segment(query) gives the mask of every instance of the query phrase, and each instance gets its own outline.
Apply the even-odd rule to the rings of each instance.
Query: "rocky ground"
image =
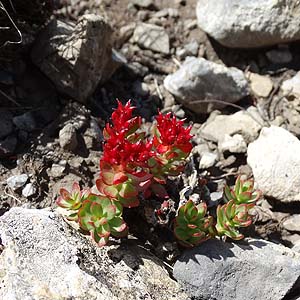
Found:
[[[300,204],[300,140],[300,54],[300,4],[296,1],[267,1],[263,4],[259,0],[241,5],[231,0],[111,0],[87,1],[54,1],[52,16],[43,26],[21,27],[25,45],[0,50],[0,216],[9,211],[0,220],[0,230],[3,252],[0,270],[5,284],[0,294],[9,299],[22,299],[25,292],[28,299],[85,299],[81,289],[93,299],[190,299],[299,299]],[[168,189],[172,197],[189,197],[193,195],[203,196],[209,207],[216,207],[220,201],[222,190],[226,182],[232,185],[237,174],[253,178],[264,196],[255,210],[255,223],[245,233],[253,238],[244,244],[222,244],[218,241],[210,241],[209,246],[186,252],[179,248],[170,231],[153,221],[153,207],[147,204],[128,213],[127,217],[130,228],[130,240],[116,241],[105,250],[96,249],[91,243],[68,227],[51,209],[56,209],[55,202],[60,186],[69,188],[75,180],[83,186],[92,188],[98,176],[103,137],[102,130],[116,104],[117,98],[125,102],[130,98],[145,121],[145,129],[149,128],[157,111],[170,112],[192,124],[194,149],[184,174],[169,184]],[[63,277],[68,270],[73,270],[76,281]],[[50,267],[57,281],[53,281],[46,272]],[[62,232],[62,241],[53,248],[59,237],[58,227]],[[270,257],[274,258],[274,267],[266,262]],[[221,265],[213,267],[207,257]],[[249,280],[254,282],[255,290],[248,287]],[[31,245],[36,245],[37,257],[31,249]],[[186,292],[181,290],[174,277],[181,283]],[[20,253],[26,257],[24,261],[15,254]],[[16,293],[11,292],[17,285],[21,286]],[[267,276],[268,286],[261,285]],[[45,238],[43,228],[49,228]],[[50,257],[47,262],[42,261],[44,256]],[[57,282],[63,280],[64,284],[58,287]],[[30,257],[35,257],[33,268]],[[138,252],[140,258],[132,258]],[[98,257],[105,257],[105,263]],[[41,266],[40,276],[37,266]],[[12,259],[14,268],[10,269]]]

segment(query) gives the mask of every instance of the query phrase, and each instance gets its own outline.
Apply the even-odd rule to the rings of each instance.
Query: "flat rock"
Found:
[[[236,48],[254,48],[273,45],[293,41],[300,39],[300,5],[293,0],[254,0],[250,1],[246,0],[198,0],[197,9],[198,26],[224,46]]]
[[[27,174],[22,174],[18,175],[14,175],[8,178],[6,181],[7,184],[11,189],[16,190],[19,188],[24,186],[28,179],[29,178]]]
[[[256,300],[260,299],[269,300],[282,300],[294,288],[299,288],[300,264],[300,254],[295,252],[288,248],[267,241],[251,239],[237,243],[225,243],[219,240],[214,239],[206,242],[199,246],[185,252],[174,265],[174,276],[190,295],[192,299],[211,300]]]
[[[97,86],[109,79],[116,69],[121,63],[113,53],[112,48],[112,30],[108,23],[101,16],[91,15],[85,15],[80,18],[76,24],[63,22],[58,20],[51,21],[41,33],[34,46],[31,55],[33,61],[47,77],[49,77],[59,91],[80,102],[85,103],[88,97],[93,93]]]
[[[0,256],[0,298],[17,300],[30,299],[36,299],[51,300],[55,299],[98,300],[118,300],[155,299],[187,300],[187,295],[181,291],[177,283],[169,277],[167,272],[159,261],[141,248],[132,240],[120,245],[117,244],[103,248],[96,247],[88,238],[81,235],[71,227],[59,216],[55,213],[41,209],[12,208],[0,218],[0,237],[4,249]]]
[[[299,97],[300,97],[300,72],[296,72],[298,73],[290,79],[286,80],[282,83],[281,89],[286,93],[290,93],[295,95]]]
[[[262,191],[265,196],[271,197],[283,202],[300,201],[300,155],[300,141],[292,134],[288,131],[280,127],[272,126],[268,128],[264,127],[262,130],[258,139],[249,145],[247,153],[248,155],[247,161],[252,169],[255,181],[258,188]]]
[[[224,140],[225,135],[233,136],[235,134],[241,134],[247,144],[255,140],[257,137],[261,128],[262,128],[263,121],[260,117],[255,107],[250,107],[245,111],[240,111],[235,113],[231,115],[216,115],[211,119],[205,123],[203,125],[199,130],[201,136],[207,139],[218,143]]]
[[[164,28],[156,25],[149,24],[143,23],[139,23],[134,30],[133,39],[137,44],[143,48],[148,49],[165,54],[169,54],[170,50],[170,46],[169,37],[167,33]]]
[[[227,68],[226,66],[209,61],[203,58],[187,57],[179,70],[165,78],[164,83],[165,88],[177,98],[184,105],[196,113],[206,113],[210,112],[214,109],[226,106],[226,102],[233,104],[249,94],[249,90],[248,83],[242,71],[236,68]],[[201,101],[210,99],[215,100],[220,100],[225,102],[221,104],[216,102],[206,103]]]
[[[282,223],[283,228],[284,228],[289,231],[294,232],[300,232],[300,215],[298,214],[294,214],[296,215],[292,215],[286,218]]]
[[[268,77],[253,73],[250,73],[249,79],[250,81],[250,85],[251,89],[256,96],[263,97],[268,97],[270,94],[273,88],[273,84],[272,80]]]

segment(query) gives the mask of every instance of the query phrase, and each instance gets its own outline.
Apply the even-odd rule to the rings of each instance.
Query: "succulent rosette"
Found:
[[[127,226],[122,217],[122,205],[119,203],[107,197],[91,194],[88,199],[84,201],[78,213],[79,223],[81,228],[86,231],[90,232],[91,236],[99,246],[104,246],[108,241],[110,235],[117,237],[122,237],[127,235]]]
[[[67,217],[70,221],[71,220],[77,221],[77,213],[80,208],[82,205],[83,201],[87,199],[88,198],[90,194],[90,190],[89,189],[85,189],[81,190],[79,185],[76,181],[72,186],[71,192],[67,191],[65,188],[61,188],[60,191],[60,196],[57,198],[56,203],[59,206],[67,210],[73,212]]]
[[[174,227],[174,233],[178,240],[180,244],[186,247],[192,247],[197,245],[205,241],[215,235],[215,232],[213,226],[213,218],[210,216],[206,216],[207,211],[207,207],[205,203],[201,203],[196,206],[193,201],[189,200],[187,203],[179,208],[177,218],[176,216]]]
[[[254,182],[252,179],[246,180],[241,180],[240,175],[236,180],[235,185],[233,189],[226,185],[224,189],[224,196],[227,202],[228,201],[232,200],[237,204],[252,204],[256,202],[261,196],[261,191],[257,190],[254,189]]]
[[[246,204],[234,204],[234,200],[230,200],[230,201],[222,206],[218,206],[217,211],[217,220],[216,229],[219,236],[225,236],[229,237],[234,240],[239,240],[245,236],[239,232],[237,228],[249,226],[252,222],[252,218],[249,212],[250,206]]]

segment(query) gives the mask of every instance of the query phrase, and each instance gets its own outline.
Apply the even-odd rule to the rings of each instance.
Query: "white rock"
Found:
[[[15,190],[23,186],[24,186],[28,179],[29,178],[27,174],[23,174],[19,175],[15,175],[10,177],[6,180],[7,185],[12,189]]]
[[[281,88],[286,93],[291,93],[300,97],[300,70],[295,76],[290,79],[284,81]]]
[[[204,152],[200,160],[199,167],[201,169],[206,169],[212,167],[216,162],[218,158],[218,155],[216,153],[208,152]]]
[[[27,198],[35,194],[36,193],[36,189],[32,183],[27,183],[29,184],[26,184],[22,191],[22,195]]]
[[[295,0],[209,0],[198,0],[197,11],[198,24],[200,28],[222,44],[229,47],[246,48],[253,47],[253,48],[283,43],[300,39],[300,7]]]
[[[294,214],[296,215],[292,215],[284,220],[282,223],[283,228],[284,228],[289,231],[296,232],[300,232],[300,215],[298,214]]]
[[[154,1],[152,0],[132,0],[131,3],[139,7],[144,8],[148,8],[154,5]]]
[[[245,153],[247,150],[247,145],[242,135],[238,134],[231,136],[227,134],[225,134],[224,139],[219,143],[218,147],[221,152],[223,152],[228,151],[232,153]]]
[[[218,107],[220,108],[226,106],[226,102],[233,103],[238,101],[249,94],[248,83],[242,71],[236,68],[227,68],[226,66],[209,61],[203,58],[187,57],[181,67],[173,74],[167,76],[164,81],[164,87],[186,106],[193,111],[197,113],[207,113]],[[225,102],[225,104],[214,103],[201,103],[201,101],[208,99],[217,100],[221,100]]]
[[[267,196],[272,197],[283,202],[300,201],[300,147],[300,142],[296,137],[286,130],[282,128],[274,126],[269,127],[271,128],[263,128],[258,139],[248,146],[248,157],[247,161],[251,168],[258,188],[262,190],[263,194]]]
[[[258,74],[252,73],[251,72],[249,77],[251,89],[254,93],[256,95],[260,97],[268,97],[270,94],[273,88],[273,84],[272,80],[268,77],[266,76],[262,76]]]
[[[169,37],[167,33],[164,28],[156,25],[149,24],[143,23],[139,23],[141,24],[138,24],[134,32],[133,37],[134,42],[136,42],[141,47],[166,54],[169,54],[170,50],[170,46]]]
[[[235,134],[241,134],[247,144],[253,141],[257,138],[259,131],[262,127],[263,121],[259,115],[255,107],[250,107],[245,111],[240,111],[232,115],[215,115],[214,119],[212,119],[208,122],[204,124],[199,130],[199,134],[205,138],[214,141],[218,143],[224,139],[225,135],[229,135],[231,136]]]

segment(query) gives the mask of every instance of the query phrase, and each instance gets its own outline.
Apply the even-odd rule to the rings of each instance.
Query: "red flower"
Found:
[[[159,112],[158,116],[156,118],[157,122],[156,126],[157,130],[153,143],[156,148],[159,154],[163,154],[169,151],[173,152],[166,158],[170,159],[179,155],[176,150],[180,150],[184,157],[188,156],[192,148],[192,145],[190,141],[192,137],[190,133],[191,129],[191,126],[184,128],[183,123],[184,125],[184,120],[176,120],[176,117],[170,113],[164,115]]]
[[[131,106],[131,102],[129,100],[124,106],[118,99],[118,106],[116,110],[112,113],[112,127],[110,124],[106,124],[106,126],[104,130],[104,138],[109,139],[111,135],[125,134],[127,136],[133,133],[140,127],[141,123],[141,117],[133,117],[132,119],[132,111],[133,111],[135,107]]]

